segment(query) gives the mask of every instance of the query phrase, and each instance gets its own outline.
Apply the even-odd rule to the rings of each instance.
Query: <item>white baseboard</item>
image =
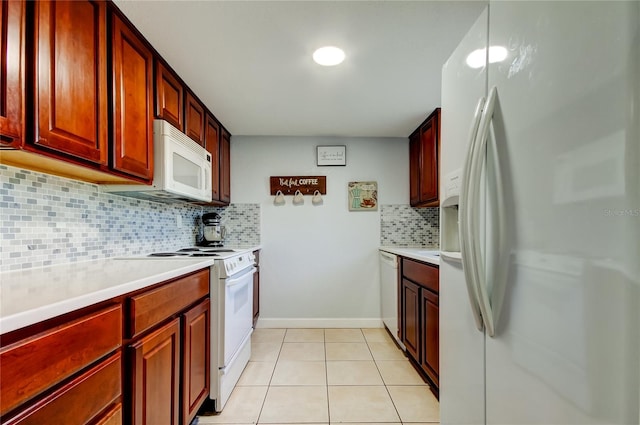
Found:
[[[255,328],[383,328],[383,323],[380,318],[259,318]]]

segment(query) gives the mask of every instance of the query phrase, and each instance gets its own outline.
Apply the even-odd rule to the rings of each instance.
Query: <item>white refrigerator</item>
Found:
[[[491,1],[443,68],[441,142],[440,389],[441,424],[639,424],[640,413],[640,1],[551,2]]]

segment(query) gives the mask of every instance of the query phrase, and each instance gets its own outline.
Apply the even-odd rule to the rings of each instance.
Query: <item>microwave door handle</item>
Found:
[[[206,194],[210,194],[212,190],[212,189],[211,168],[205,168],[204,171],[204,175],[205,173],[204,180],[204,186],[205,192]]]

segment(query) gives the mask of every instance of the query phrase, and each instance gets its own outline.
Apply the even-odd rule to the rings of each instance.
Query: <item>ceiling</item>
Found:
[[[187,1],[114,0],[117,5],[233,135],[376,137],[407,137],[440,102],[441,67],[486,4],[482,1]],[[346,60],[337,67],[320,67],[311,58],[314,49],[326,45],[336,45],[346,51]]]

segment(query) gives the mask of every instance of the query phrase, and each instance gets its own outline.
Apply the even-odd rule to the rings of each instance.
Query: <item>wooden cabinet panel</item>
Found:
[[[35,51],[36,73],[34,95],[36,130],[35,141],[36,145],[98,164],[107,164],[107,87],[106,46],[106,3],[101,1],[40,1],[34,3],[35,15]]]
[[[255,329],[260,312],[260,271],[259,260],[260,252],[261,251],[257,250],[252,253],[254,254],[256,271],[254,275],[253,282],[253,326]]]
[[[177,76],[163,65],[160,61],[156,61],[156,116],[169,122],[183,132],[184,90],[182,83],[178,80]]]
[[[180,369],[180,320],[177,318],[129,347],[130,354],[132,359],[132,368],[131,372],[133,381],[131,397],[133,418],[131,422],[135,425],[179,425],[179,418],[180,406],[179,399],[180,383],[179,379]]]
[[[121,356],[119,352],[97,365],[38,402],[7,421],[2,423],[9,425],[31,425],[56,424],[75,425],[86,424],[97,419],[101,413],[121,397]]]
[[[420,327],[419,304],[420,306],[419,293],[419,286],[406,279],[402,279],[402,285],[403,319],[403,342],[409,354],[417,361],[419,361]]]
[[[402,275],[414,282],[422,285],[437,293],[439,292],[439,268],[434,266],[430,266],[420,262],[405,258],[402,258]]]
[[[253,279],[253,325],[255,329],[255,325],[256,326],[260,311],[260,280],[259,267],[255,273]]]
[[[21,1],[3,1],[0,5],[0,75],[4,76],[4,80],[0,80],[0,143],[7,144],[20,143],[22,138],[22,132],[24,76],[24,61],[25,3]]]
[[[421,366],[437,386],[439,386],[439,299],[438,295],[432,293],[426,290],[421,290],[422,321],[421,326],[423,330],[423,337]]]
[[[431,202],[438,199],[438,182],[437,139],[437,119],[431,119],[421,130],[421,134],[420,138],[421,146],[421,163],[420,198],[422,202]]]
[[[183,366],[182,393],[183,401],[182,405],[183,417],[182,424],[189,424],[196,415],[197,411],[209,394],[210,382],[210,300],[206,299],[183,315]]]
[[[205,146],[205,124],[206,118],[204,106],[189,92],[187,92],[186,99],[186,119],[185,134],[202,146]]]
[[[220,126],[216,120],[211,115],[207,115],[207,122],[205,138],[205,147],[211,156],[211,173],[212,201],[216,201],[220,200],[220,136],[221,138]]]
[[[209,293],[209,268],[200,271],[166,284],[156,289],[129,298],[129,309],[131,318],[128,336],[133,337],[174,315],[205,296]]]
[[[117,15],[113,15],[112,26],[112,33],[113,93],[114,97],[113,112],[113,139],[112,168],[117,171],[144,179],[149,180],[153,177],[153,58],[150,48]]]
[[[230,201],[230,140],[230,135],[223,127],[222,131],[220,157],[220,200],[223,202],[228,204]]]
[[[123,414],[122,405],[123,404],[119,403],[103,415],[103,417],[94,425],[123,425]]]
[[[420,140],[420,132],[416,132],[411,135],[409,142],[410,156],[410,205],[417,205],[420,201],[420,147],[421,149]]]
[[[402,340],[406,347],[409,355],[432,383],[432,390],[437,397],[439,384],[439,268],[407,258],[402,258],[400,271],[402,278],[400,288],[400,295],[401,305],[399,311],[399,317]]]
[[[0,379],[2,383],[0,400],[1,412],[3,414],[32,398],[119,347],[122,341],[122,306],[117,305],[43,332],[0,349]]]
[[[414,133],[410,137],[410,205],[416,207],[439,206],[439,183],[438,179],[439,171],[440,115],[440,108],[436,108]]]

